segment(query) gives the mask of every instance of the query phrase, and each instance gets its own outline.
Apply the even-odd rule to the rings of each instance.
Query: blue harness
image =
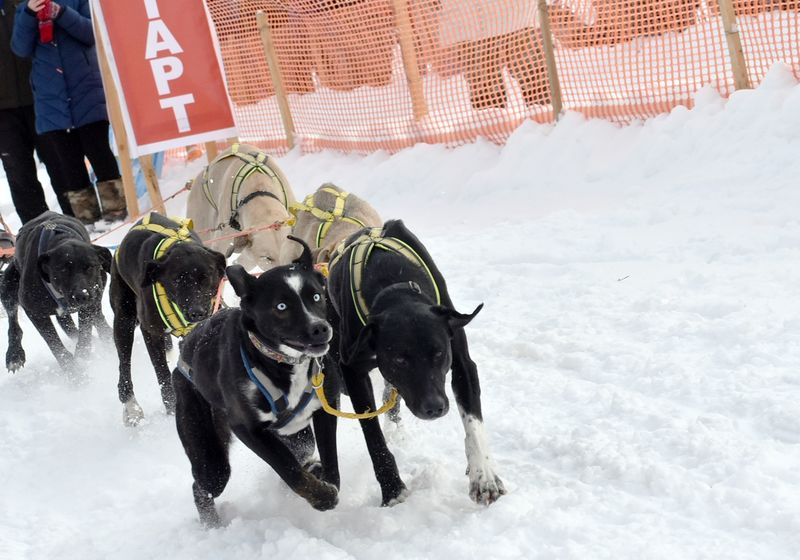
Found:
[[[290,409],[286,395],[282,392],[276,397],[269,390],[257,377],[243,345],[240,345],[240,354],[249,379],[253,382],[264,397],[276,419],[268,428],[272,430],[278,430],[284,427],[296,417],[301,411],[305,409],[314,396],[314,390],[311,383],[311,375],[309,375],[309,382],[301,398],[296,407]],[[182,358],[178,360],[177,369],[190,383],[194,384],[191,369]],[[313,373],[312,370],[316,361],[312,359],[309,368],[309,373]]]

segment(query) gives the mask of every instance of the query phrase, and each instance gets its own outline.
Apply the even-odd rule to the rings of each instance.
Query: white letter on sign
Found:
[[[150,61],[152,71],[156,84],[159,96],[167,95],[171,93],[168,81],[178,79],[183,73],[183,65],[180,59],[171,56],[170,57],[155,59]]]
[[[177,96],[166,98],[160,100],[160,105],[162,109],[172,108],[179,132],[186,132],[191,130],[191,128],[185,106],[195,102],[193,94],[186,94]]]
[[[148,23],[146,50],[145,59],[150,60],[157,57],[159,51],[168,50],[172,55],[184,52],[175,38],[166,26],[163,20],[155,20]]]
[[[160,16],[156,0],[144,0],[145,7],[148,19],[156,19],[160,17]]]

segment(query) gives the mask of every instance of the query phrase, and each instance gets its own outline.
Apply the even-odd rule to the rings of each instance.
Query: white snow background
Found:
[[[696,107],[623,128],[568,113],[556,126],[525,123],[502,148],[483,141],[451,150],[424,144],[393,155],[291,154],[279,160],[299,198],[329,180],[369,200],[385,218],[401,217],[422,238],[444,273],[457,308],[465,313],[482,301],[486,306],[467,331],[481,377],[485,422],[495,462],[509,493],[487,509],[468,500],[462,427],[454,406],[446,418],[425,423],[404,412],[404,428],[387,434],[410,495],[405,503],[384,509],[359,427],[353,421],[338,421],[342,485],[338,508],[321,514],[287,489],[274,472],[239,442],[232,445],[232,480],[217,503],[227,527],[206,531],[200,526],[192,499],[190,470],[171,418],[164,414],[152,369],[139,334],[134,351],[134,384],[147,421],[136,429],[123,427],[117,393],[117,360],[112,343],[98,344],[85,363],[89,380],[77,387],[65,381],[40,336],[23,316],[28,365],[15,375],[0,372],[0,559],[418,559],[422,558],[683,559],[797,559],[800,548],[800,264],[800,88],[786,68],[776,67],[757,91],[737,92],[726,102],[709,88],[698,92]],[[171,164],[162,183],[165,193],[177,191],[203,164]],[[15,220],[3,179],[0,211]],[[178,197],[169,210],[182,213],[184,198]]]

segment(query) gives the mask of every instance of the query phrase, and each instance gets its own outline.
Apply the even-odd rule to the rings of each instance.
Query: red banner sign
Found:
[[[100,28],[114,80],[120,93],[120,101],[133,157],[176,147],[237,136],[215,34],[203,0],[140,0],[136,2],[121,2],[117,0],[92,0],[93,14]]]

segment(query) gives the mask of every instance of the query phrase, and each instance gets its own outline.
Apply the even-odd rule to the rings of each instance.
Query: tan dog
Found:
[[[347,237],[365,227],[380,227],[383,223],[377,212],[364,200],[341,189],[329,182],[319,187],[315,193],[309,196],[301,203],[294,204],[290,209],[296,217],[296,222],[293,228],[293,235],[305,241],[311,248],[315,263],[327,262],[339,243]],[[299,245],[295,243],[284,244],[286,252],[282,257],[282,262],[290,262],[299,256]]]
[[[286,240],[291,228],[285,223],[290,217],[288,208],[297,201],[286,177],[273,160],[253,146],[245,144],[234,144],[211,162],[193,181],[187,204],[187,214],[194,222],[195,230],[209,247],[222,253],[227,257],[234,253],[239,253],[237,263],[248,269],[258,266],[265,270],[277,265],[289,262],[280,258],[285,245],[298,246]],[[274,229],[266,229],[231,239],[232,234],[272,224],[284,224]],[[227,238],[216,241],[220,237]]]

